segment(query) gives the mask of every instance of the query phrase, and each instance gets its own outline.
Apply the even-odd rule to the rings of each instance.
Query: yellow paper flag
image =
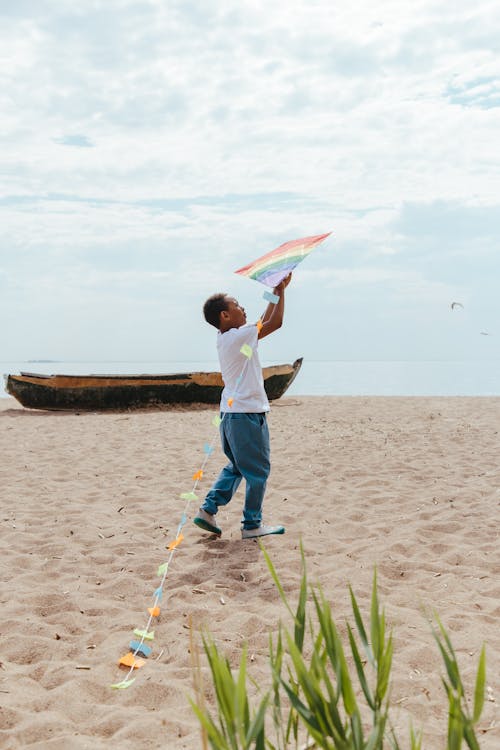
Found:
[[[190,492],[181,493],[180,498],[186,500],[198,500],[198,496],[192,491]]]
[[[134,683],[135,679],[136,678],[133,678],[129,680],[125,680],[118,683],[112,684],[110,687],[114,689],[125,689],[127,688]]]
[[[251,347],[247,344],[243,344],[242,348],[241,346],[240,352],[246,356],[249,359],[253,356],[253,351]]]
[[[154,631],[148,631],[137,629],[133,630],[134,634],[140,638],[144,638],[146,640],[153,640],[154,638]]]

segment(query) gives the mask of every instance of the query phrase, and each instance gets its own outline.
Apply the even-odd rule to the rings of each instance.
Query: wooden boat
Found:
[[[156,408],[173,404],[207,403],[214,404],[219,402],[223,386],[220,372],[196,372],[184,374],[149,375],[67,375],[59,374],[47,375],[22,372],[4,376],[6,391],[27,408],[50,410],[89,410],[93,411],[110,410]],[[264,386],[270,401],[282,396],[298,374],[302,363],[301,357],[292,364],[277,365],[263,368]]]

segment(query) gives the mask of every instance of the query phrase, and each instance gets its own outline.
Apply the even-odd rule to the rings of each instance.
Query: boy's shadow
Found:
[[[204,535],[194,544],[200,554],[204,565],[208,563],[216,581],[221,584],[231,582],[243,584],[255,578],[256,572],[256,563],[262,563],[257,566],[261,570],[261,564],[267,571],[267,568],[262,551],[257,540],[242,540],[238,531],[230,538],[218,538],[213,535]]]

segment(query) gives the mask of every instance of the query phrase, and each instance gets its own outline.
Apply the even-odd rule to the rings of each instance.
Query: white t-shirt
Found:
[[[257,349],[258,337],[257,326],[253,324],[231,329],[223,333],[218,332],[217,347],[222,377],[225,385],[221,398],[221,411],[225,412],[248,413],[262,413],[270,410],[269,403],[264,387],[262,371]],[[245,343],[253,350],[252,358],[247,358],[240,350]],[[232,406],[228,405],[228,398],[233,398]]]

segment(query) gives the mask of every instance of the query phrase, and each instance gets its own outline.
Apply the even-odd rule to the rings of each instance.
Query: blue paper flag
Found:
[[[133,640],[130,643],[129,648],[135,653],[139,654],[144,657],[149,657],[152,652],[152,648],[139,641]]]
[[[272,293],[273,292],[265,291],[262,297],[273,304],[277,304],[279,302],[280,298],[279,296]]]

